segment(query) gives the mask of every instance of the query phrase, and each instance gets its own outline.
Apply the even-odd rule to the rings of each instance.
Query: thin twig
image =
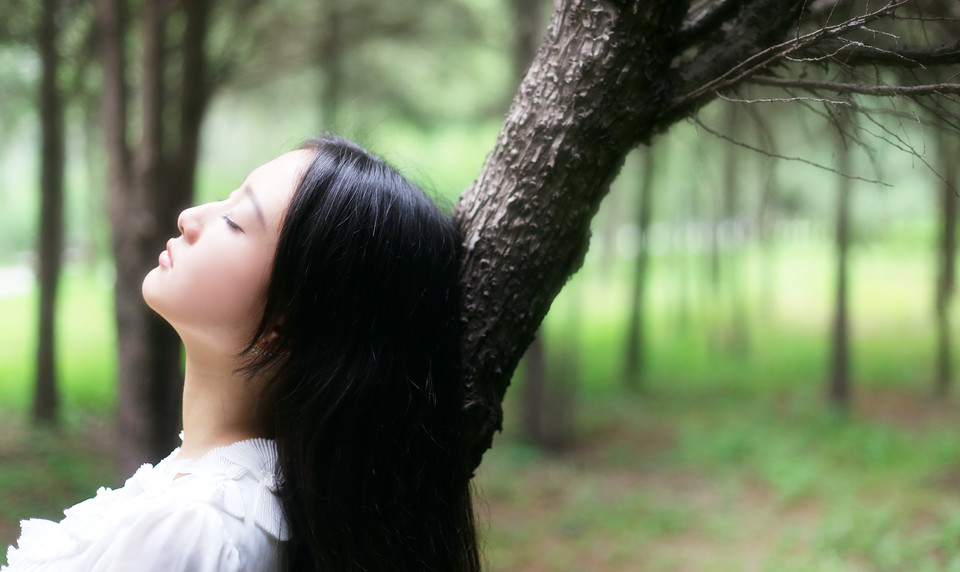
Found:
[[[779,87],[790,87],[808,90],[826,90],[838,93],[853,93],[872,96],[887,97],[956,94],[960,94],[960,83],[944,83],[908,86],[868,85],[820,80],[797,79],[758,75],[747,79],[747,83],[751,83],[759,85]]]
[[[896,9],[914,0],[891,0],[884,7],[848,20],[840,24],[823,27],[798,37],[767,48],[753,55],[714,79],[699,85],[690,92],[679,97],[671,104],[670,108],[682,107],[709,94],[733,86],[795,52],[813,45],[826,37],[838,37],[847,32],[857,29],[861,29],[869,23],[889,15]]]
[[[850,66],[884,65],[905,68],[914,67],[925,68],[929,66],[954,65],[960,63],[960,42],[931,48],[915,47],[885,49],[855,41],[839,39],[842,45],[836,48],[818,44],[815,48],[828,51],[824,53],[787,57],[791,61],[801,62],[810,61],[821,61],[826,59],[835,58]]]
[[[719,138],[741,147],[761,154],[773,158],[803,163],[838,175],[851,180],[856,180],[872,184],[876,184],[888,187],[892,187],[892,185],[880,180],[869,179],[862,177],[848,174],[828,166],[800,157],[783,155],[762,149],[732,138],[711,128],[705,124],[694,115],[691,119],[696,125],[705,131]]]
[[[741,99],[728,97],[722,94],[717,94],[718,98],[725,101],[736,103],[754,104],[759,103],[789,103],[801,101],[809,101],[835,105],[843,105],[850,106],[850,102],[839,100],[832,100],[824,98],[801,96],[782,98],[769,98]]]

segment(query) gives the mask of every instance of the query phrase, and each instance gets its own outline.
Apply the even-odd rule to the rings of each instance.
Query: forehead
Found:
[[[244,185],[253,195],[263,210],[265,218],[269,221],[276,221],[285,212],[294,191],[313,154],[310,150],[297,150],[282,155],[254,169],[246,179]]]

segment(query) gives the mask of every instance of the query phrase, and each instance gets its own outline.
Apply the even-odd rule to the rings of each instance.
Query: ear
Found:
[[[255,348],[267,353],[271,352],[275,348],[277,340],[279,336],[276,329],[272,329],[260,336],[255,345]]]

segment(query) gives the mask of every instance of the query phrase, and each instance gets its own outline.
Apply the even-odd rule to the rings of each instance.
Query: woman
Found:
[[[467,471],[460,453],[458,237],[453,223],[419,190],[388,165],[351,142],[330,138],[311,142],[256,169],[228,199],[187,209],[179,218],[180,237],[170,240],[143,284],[145,302],[174,326],[186,347],[182,445],[156,466],[145,465],[120,490],[99,490],[96,497],[66,510],[63,522],[25,520],[18,548],[8,550],[9,570],[326,570],[480,570]]]

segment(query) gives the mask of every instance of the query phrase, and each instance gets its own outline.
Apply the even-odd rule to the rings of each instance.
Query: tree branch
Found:
[[[810,91],[826,90],[838,93],[851,93],[883,97],[960,94],[960,83],[942,83],[923,85],[904,86],[882,85],[866,85],[855,83],[847,83],[822,80],[815,80],[792,78],[786,78],[758,75],[745,80],[746,83],[784,88],[798,88]]]
[[[711,134],[732,144],[765,156],[777,159],[797,162],[809,165],[819,169],[824,170],[851,180],[856,180],[868,183],[890,187],[891,185],[880,180],[866,178],[849,174],[845,172],[802,157],[784,155],[757,147],[724,134],[706,125],[696,117],[691,119],[699,128]]]
[[[902,68],[922,68],[960,64],[960,42],[929,48],[914,47],[885,49],[857,42],[841,41],[825,42],[814,47],[808,52],[800,52],[791,60],[815,61],[832,59],[848,66],[866,66],[875,65]]]
[[[717,29],[736,14],[743,4],[743,0],[718,0],[708,6],[691,20],[684,24],[678,32],[676,40],[679,45],[688,46],[698,41]]]
[[[664,114],[668,120],[676,116],[685,116],[708,100],[716,93],[732,87],[759,72],[785,60],[789,56],[831,38],[837,38],[848,32],[863,29],[866,25],[892,14],[898,9],[914,0],[890,0],[883,7],[849,19],[839,24],[819,28],[805,34],[799,34],[794,38],[751,53],[744,51],[758,47],[749,37],[752,30],[746,26],[730,34],[728,38],[722,38],[683,68],[680,73],[688,87],[686,92],[675,99]],[[794,20],[789,13],[779,17]],[[772,19],[776,14],[767,14]],[[702,78],[713,78],[705,82]]]

